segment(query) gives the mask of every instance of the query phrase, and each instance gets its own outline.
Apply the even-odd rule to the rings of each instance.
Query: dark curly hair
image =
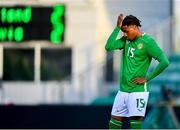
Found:
[[[125,17],[122,22],[122,26],[121,27],[125,26],[125,25],[129,26],[130,25],[136,25],[140,27],[141,27],[140,21],[141,22],[139,19],[132,15],[129,15]]]

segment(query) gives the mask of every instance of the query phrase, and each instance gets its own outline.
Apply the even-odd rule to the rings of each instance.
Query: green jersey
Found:
[[[110,51],[118,49],[122,49],[123,51],[121,60],[120,75],[120,91],[127,92],[141,92],[148,91],[149,89],[148,85],[144,84],[134,84],[132,80],[138,77],[142,77],[146,78],[147,82],[158,75],[159,74],[167,67],[169,63],[167,58],[164,53],[153,39],[148,35],[144,33],[139,37],[134,40],[129,40],[125,37],[124,36],[119,39],[116,40],[118,34],[121,28],[117,27],[116,27],[112,34],[110,36],[107,42],[105,47],[107,51]],[[149,67],[152,59],[153,58],[159,61],[158,65],[152,73],[148,74],[147,73]]]

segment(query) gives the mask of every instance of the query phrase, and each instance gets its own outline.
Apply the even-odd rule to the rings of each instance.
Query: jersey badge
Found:
[[[137,45],[137,47],[140,51],[143,47],[143,44],[141,43]]]

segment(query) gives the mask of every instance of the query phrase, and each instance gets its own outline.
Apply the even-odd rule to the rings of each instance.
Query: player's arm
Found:
[[[125,40],[126,40],[124,36],[119,39],[116,40],[118,34],[120,29],[119,27],[116,27],[108,39],[106,44],[105,47],[105,48],[107,51],[111,51],[117,49],[122,49],[123,48],[125,44]]]
[[[111,34],[107,41],[107,44],[106,42],[105,48],[107,51],[111,51],[117,49],[122,49],[124,47],[126,39],[124,36],[117,40],[116,39],[118,35],[121,28],[122,23],[123,19],[123,15],[121,14],[119,17],[118,15],[117,26]]]
[[[136,84],[142,84],[149,81],[154,78],[162,72],[169,64],[169,62],[166,56],[163,51],[162,51],[154,40],[151,40],[151,42],[147,43],[147,52],[149,56],[154,58],[154,59],[158,60],[159,63],[158,64],[152,72],[148,74],[145,78],[143,77],[138,77],[134,79],[133,78],[133,83]],[[149,49],[150,48],[152,49]]]
[[[155,59],[159,62],[158,64],[153,71],[146,76],[146,80],[149,81],[154,78],[161,73],[164,69],[168,67],[169,63],[168,59],[167,57],[157,44],[153,39],[151,43],[148,43],[148,48],[152,48],[151,49],[147,49],[148,55],[149,55]]]
[[[168,67],[169,63],[168,59],[167,58],[164,53],[160,55],[157,60],[159,61],[159,63],[153,71],[152,73],[151,71],[151,73],[147,75],[146,80],[149,81],[161,73],[164,69]]]

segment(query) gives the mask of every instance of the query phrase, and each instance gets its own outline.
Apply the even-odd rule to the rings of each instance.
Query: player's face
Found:
[[[126,37],[128,38],[126,39],[133,40],[137,37],[137,26],[135,25],[131,25],[127,26],[127,24],[125,27],[124,25],[122,29],[124,33],[125,38]]]

